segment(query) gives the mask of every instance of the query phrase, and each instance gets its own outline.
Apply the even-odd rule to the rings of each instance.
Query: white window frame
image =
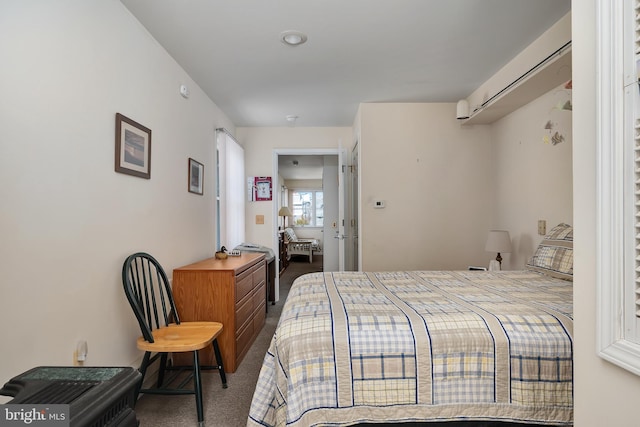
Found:
[[[603,0],[595,0],[598,7],[597,56],[597,142],[597,302],[598,352],[601,357],[640,376],[640,338],[635,317],[630,314],[635,298],[635,283],[637,279],[634,244],[628,235],[635,239],[636,231],[629,234],[635,227],[635,204],[630,202],[629,186],[634,177],[629,155],[633,155],[633,128],[629,129],[630,118],[634,108],[633,102],[624,93],[631,76],[638,92],[636,73],[629,74],[631,69],[635,70],[634,53],[629,48],[630,39],[633,35],[629,25],[636,26],[629,18],[635,19],[635,6],[639,0],[626,0],[622,2]],[[633,13],[629,15],[629,7]]]
[[[317,217],[317,201],[316,193],[323,193],[323,189],[313,188],[296,188],[291,190],[291,199],[292,197],[291,206],[292,211],[295,215],[295,207],[293,199],[295,193],[312,193],[312,204],[311,211],[313,212],[312,219],[312,223],[308,225],[296,225],[294,221],[295,216],[292,217],[292,227],[311,228],[322,228],[324,225],[324,219],[322,225],[317,225],[316,221]]]
[[[217,147],[217,168],[216,175],[218,179],[218,192],[216,200],[217,219],[216,228],[219,232],[216,237],[216,250],[223,246],[230,250],[245,241],[245,202],[244,149],[229,132],[222,128],[218,128],[216,141]]]

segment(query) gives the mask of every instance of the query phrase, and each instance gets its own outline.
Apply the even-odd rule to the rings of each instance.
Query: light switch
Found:
[[[546,233],[546,220],[538,220],[538,234],[541,235],[545,235]]]

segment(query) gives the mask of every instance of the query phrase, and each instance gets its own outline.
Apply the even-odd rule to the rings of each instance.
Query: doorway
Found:
[[[279,184],[279,206],[288,206],[292,216],[278,218],[280,232],[285,226],[292,229],[298,238],[317,242],[312,254],[323,254],[323,271],[339,271],[339,258],[338,243],[334,236],[338,233],[337,225],[339,221],[338,196],[338,156],[334,154],[325,155],[315,154],[283,154],[278,156],[278,178],[282,180]],[[295,257],[303,261],[311,261],[311,257]]]
[[[345,157],[339,149],[275,149],[273,153],[273,165],[274,193],[278,200],[273,203],[274,247],[280,247],[280,230],[283,226],[283,218],[278,216],[278,211],[281,205],[281,197],[287,197],[286,203],[290,204],[292,187],[303,189],[305,180],[310,183],[311,189],[321,189],[323,194],[322,227],[293,227],[296,234],[302,238],[318,236],[320,240],[324,271],[338,271],[345,270],[344,224],[349,223],[345,216],[349,209],[345,209],[345,186],[343,168]],[[279,275],[277,276],[275,296],[279,300]],[[281,254],[277,251],[276,256],[279,263]],[[291,225],[291,218],[287,218],[287,226]],[[284,184],[292,181],[292,185]]]

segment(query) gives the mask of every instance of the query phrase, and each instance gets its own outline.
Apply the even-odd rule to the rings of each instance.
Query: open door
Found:
[[[346,177],[349,169],[345,163],[345,156],[343,151],[341,148],[338,153],[338,172],[337,176],[338,182],[338,226],[334,237],[338,242],[339,263],[338,270],[341,271],[345,271],[346,263],[346,255],[345,244],[347,240],[347,237],[345,233],[345,224],[348,224],[348,220],[345,216],[349,211],[345,209],[346,203],[346,199],[345,182],[347,182]]]
[[[353,270],[351,262],[352,255],[351,250],[350,224],[352,223],[350,216],[350,196],[348,185],[351,179],[351,169],[346,163],[347,157],[343,149],[339,149],[336,154],[325,156],[325,166],[323,180],[324,196],[325,194],[324,207],[325,219],[323,232],[325,243],[323,266],[324,271],[340,271]]]
[[[322,179],[324,200],[323,205],[323,217],[324,217],[322,234],[323,236],[323,271],[329,272],[342,270],[340,261],[343,257],[343,242],[340,238],[342,234],[339,226],[342,221],[341,208],[342,186],[339,180],[341,168],[338,155],[325,155],[323,158],[323,175]]]
[[[328,238],[330,234],[337,241],[338,259],[339,264],[337,270],[338,271],[353,271],[357,270],[357,231],[356,222],[353,215],[356,210],[351,209],[352,199],[355,193],[352,188],[353,184],[354,174],[356,171],[354,165],[347,165],[348,157],[343,149],[339,149],[337,155],[337,170],[335,175],[337,180],[338,198],[338,222],[331,230],[327,230],[326,225],[324,235]],[[335,271],[336,269],[325,268],[325,271]]]
[[[358,142],[356,142],[351,155],[351,163],[349,168],[350,177],[347,179],[351,186],[348,186],[348,194],[346,200],[346,205],[350,206],[349,213],[348,232],[350,236],[350,244],[347,245],[347,254],[346,258],[348,267],[344,270],[355,271],[359,271],[359,241],[358,237],[359,199],[359,169]]]
[[[341,252],[340,259],[343,264],[340,265],[340,271],[357,271],[359,267],[358,256],[358,228],[357,224],[358,212],[358,167],[357,142],[349,158],[344,150],[339,153],[340,171],[339,177],[340,199],[340,214],[341,222],[338,237],[340,241],[340,248]],[[347,164],[349,159],[351,164]]]

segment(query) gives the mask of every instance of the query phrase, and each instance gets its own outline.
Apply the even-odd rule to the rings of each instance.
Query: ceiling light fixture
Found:
[[[286,119],[290,126],[294,126],[298,117],[297,115],[288,115],[287,114]]]
[[[280,37],[281,42],[287,45],[292,46],[297,46],[303,44],[307,41],[307,36],[301,32],[292,30],[281,32]]]

